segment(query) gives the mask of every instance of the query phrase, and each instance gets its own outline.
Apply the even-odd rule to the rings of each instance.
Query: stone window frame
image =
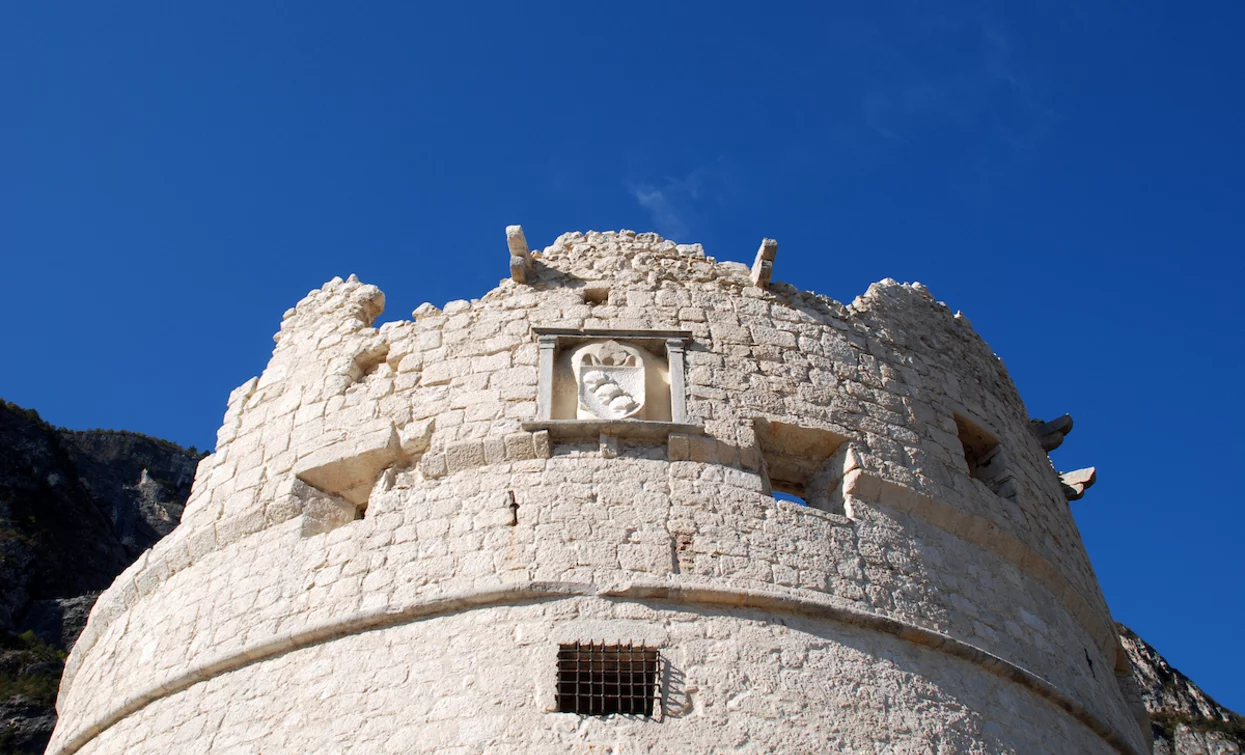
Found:
[[[759,457],[763,493],[772,496],[777,491],[801,499],[802,506],[836,516],[848,516],[842,487],[852,448],[851,435],[824,427],[804,425],[756,416],[752,421]]]
[[[690,420],[687,413],[686,369],[685,353],[693,335],[690,331],[629,329],[575,329],[536,327],[531,330],[536,337],[539,349],[538,371],[537,415],[535,420],[523,423],[522,428],[527,431],[548,430],[551,437],[558,439],[588,439],[604,435],[625,439],[665,441],[671,433],[704,434],[703,425]],[[655,354],[665,354],[670,382],[670,420],[604,419],[552,419],[555,370],[558,354],[567,348],[602,339],[636,343]]]

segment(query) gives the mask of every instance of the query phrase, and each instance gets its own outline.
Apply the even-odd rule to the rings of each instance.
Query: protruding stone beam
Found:
[[[528,274],[532,266],[532,258],[521,226],[516,225],[506,227],[506,234],[510,255],[510,269],[512,279],[520,283],[526,283]]]
[[[1079,500],[1084,494],[1096,481],[1096,468],[1090,467],[1059,474],[1065,495],[1068,501]]]
[[[363,433],[314,451],[299,461],[294,471],[296,476],[305,483],[327,494],[342,498],[357,507],[365,505],[380,472],[401,458],[403,441],[396,428],[392,425]],[[413,448],[418,448],[419,440],[413,437],[408,441]]]
[[[767,288],[772,278],[773,266],[778,248],[777,240],[767,238],[762,241],[751,270],[751,281],[760,288]]]
[[[1053,420],[1044,422],[1036,419],[1030,420],[1030,430],[1037,438],[1043,450],[1049,453],[1059,447],[1073,428],[1073,420],[1070,414],[1065,414]]]

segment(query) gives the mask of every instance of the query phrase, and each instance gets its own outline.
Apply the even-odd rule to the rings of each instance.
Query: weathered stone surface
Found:
[[[1221,706],[1182,673],[1173,667],[1150,645],[1124,625],[1118,625],[1122,645],[1126,651],[1145,706],[1153,726],[1155,755],[1237,755],[1245,751],[1245,718]]]
[[[698,248],[626,231],[563,235],[536,257],[522,284],[510,279],[480,298],[417,309],[415,321],[371,327],[383,298],[375,287],[337,278],[309,295],[283,320],[269,368],[232,394],[214,454],[202,462],[180,526],[135,563],[101,597],[66,667],[52,754],[194,751],[209,724],[221,751],[561,752],[599,745],[639,752],[752,751],[1139,753],[1150,748],[1125,685],[1105,669],[1121,668],[1115,629],[1064,499],[1064,490],[1001,363],[968,325],[922,287],[883,280],[849,306],[769,280],[767,267],[714,262]],[[653,421],[657,434],[619,432],[631,418],[595,416],[590,434],[550,433],[552,405],[559,359],[570,358],[571,331],[591,340],[622,332],[660,344],[679,333],[681,423]],[[659,648],[668,666],[658,718],[587,718],[553,712],[552,660],[559,641],[643,641]],[[312,517],[290,501],[294,478],[366,510],[364,518]],[[956,417],[973,417],[990,430],[992,478],[973,478]],[[767,495],[766,470],[774,467],[812,495],[807,506]],[[757,261],[772,263],[777,245],[764,243]]]
[[[776,239],[763,239],[750,272],[750,276],[753,284],[761,288],[769,287],[772,277],[773,267],[778,247]]]
[[[510,271],[513,280],[519,283],[526,283],[531,264],[531,255],[521,226],[513,225],[506,228],[507,243],[510,253]]]
[[[353,436],[312,452],[302,459],[295,468],[295,475],[306,483],[327,493],[344,498],[357,506],[365,503],[379,473],[399,459],[403,451],[403,442],[396,429],[391,425]],[[423,438],[411,441],[414,448],[423,443]],[[424,431],[419,431],[414,436],[422,435]]]

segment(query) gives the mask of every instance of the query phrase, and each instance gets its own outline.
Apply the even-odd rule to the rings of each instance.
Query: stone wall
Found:
[[[1075,753],[1089,755],[1114,753],[1106,743],[1087,738],[1081,726],[1053,704],[1030,698],[1009,682],[941,652],[838,622],[823,622],[795,614],[777,623],[770,612],[726,607],[690,610],[683,605],[580,598],[515,606],[487,607],[360,634],[305,648],[203,682],[159,700],[95,738],[80,752],[296,752],[425,753],[518,752],[685,753],[719,751],[802,753],[837,752]],[[620,633],[667,647],[665,711],[660,722],[627,716],[600,718],[550,714],[554,642],[585,636],[615,637]],[[360,662],[373,667],[372,673],[358,674]]]
[[[676,245],[649,233],[565,234],[540,255],[511,257],[515,276],[480,299],[418,308],[413,320],[372,328],[384,298],[374,286],[334,279],[286,313],[268,369],[232,393],[215,454],[202,461],[180,526],[125,572],[101,598],[67,665],[52,752],[157,752],[182,737],[201,745],[208,726],[226,741],[272,752],[365,747],[364,729],[394,750],[416,735],[472,752],[494,749],[556,750],[597,736],[647,752],[712,737],[759,751],[806,751],[836,740],[852,751],[900,751],[1143,752],[1149,747],[1136,697],[1116,679],[1128,669],[1059,482],[1006,370],[967,323],[918,285],[876,284],[849,306],[765,280],[738,263],[717,263],[695,245]],[[496,667],[499,673],[541,679],[558,636],[584,611],[600,617],[596,639],[639,639],[656,630],[665,656],[700,694],[700,713],[653,721],[579,721],[532,702],[543,683],[499,703],[492,682],[462,693],[459,671]],[[541,416],[542,353],[536,330],[685,333],[682,393],[683,422],[578,425],[575,433]],[[827,493],[806,507],[770,496],[774,427],[840,442],[821,467]],[[989,480],[971,477],[956,419],[987,432],[1002,450]]]

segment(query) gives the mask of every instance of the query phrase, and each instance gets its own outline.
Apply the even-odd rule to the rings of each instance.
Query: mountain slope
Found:
[[[1221,706],[1182,673],[1175,669],[1152,647],[1126,626],[1119,624],[1118,628],[1122,643],[1127,652],[1147,710],[1150,714],[1155,738],[1155,755],[1233,755],[1245,751],[1245,718]]]
[[[133,433],[102,431],[77,432],[54,428],[42,421],[37,413],[0,401],[0,752],[42,752],[55,720],[53,705],[65,653],[76,639],[97,596],[128,564],[177,524],[201,454],[165,441]]]

